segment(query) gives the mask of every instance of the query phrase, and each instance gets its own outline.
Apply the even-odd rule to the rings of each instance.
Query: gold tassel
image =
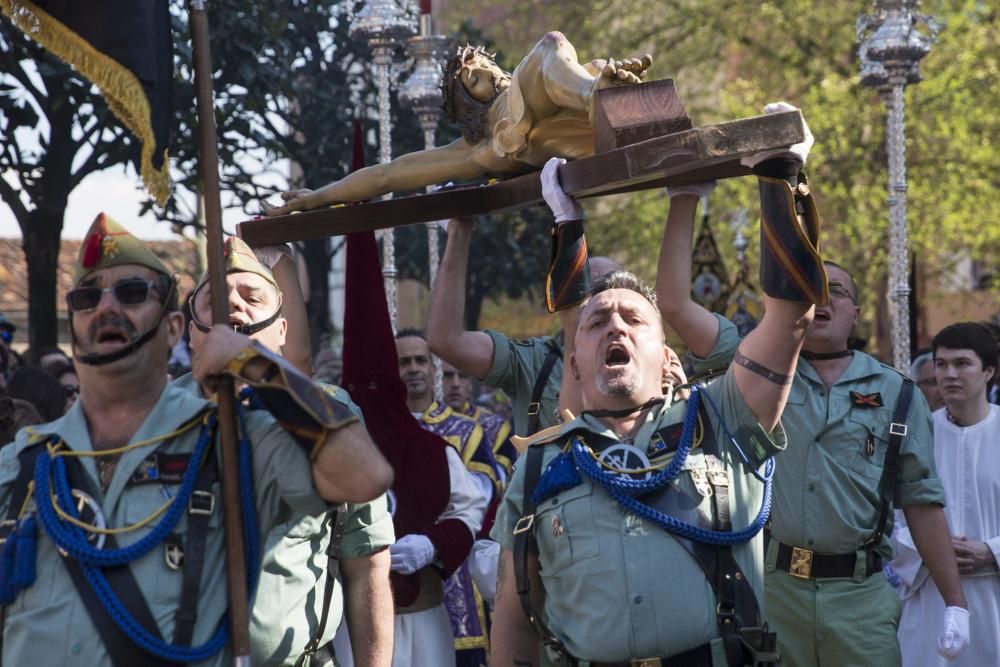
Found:
[[[124,66],[97,50],[85,40],[29,0],[0,0],[0,10],[23,32],[57,57],[73,67],[85,78],[98,88],[114,114],[141,143],[140,171],[146,189],[162,207],[170,197],[171,185],[167,155],[165,150],[162,167],[158,171],[153,165],[153,154],[156,144],[151,124],[151,113],[148,99],[138,78]]]

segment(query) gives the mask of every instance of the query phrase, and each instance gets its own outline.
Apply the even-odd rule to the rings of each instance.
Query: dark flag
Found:
[[[83,77],[97,87],[118,119],[142,143],[138,166],[147,190],[162,206],[170,195],[170,183],[167,156],[172,116],[173,48],[168,0],[0,0],[0,10],[13,24],[47,50],[74,68]]]

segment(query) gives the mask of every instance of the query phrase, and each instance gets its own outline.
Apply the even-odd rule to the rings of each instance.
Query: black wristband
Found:
[[[746,357],[737,349],[734,355],[733,363],[737,364],[775,384],[782,385],[789,385],[793,380],[793,376],[789,375],[785,375],[775,372],[756,362]]]
[[[754,175],[784,180],[794,189],[798,183],[798,176],[802,169],[804,163],[796,157],[789,155],[779,156],[765,160],[757,164],[753,169]]]

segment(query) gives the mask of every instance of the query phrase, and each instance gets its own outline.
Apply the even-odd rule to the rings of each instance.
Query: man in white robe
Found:
[[[945,327],[932,341],[936,378],[945,406],[933,413],[936,464],[946,498],[945,509],[969,611],[965,623],[972,643],[955,661],[948,661],[935,652],[934,639],[944,605],[915,548],[905,523],[898,526],[894,539],[898,557],[891,564],[901,580],[902,612],[898,635],[902,653],[902,663],[908,667],[1000,665],[1000,467],[1000,406],[989,404],[987,397],[997,369],[997,346],[987,330],[979,324],[964,322]],[[958,618],[955,623],[959,632],[964,619]]]

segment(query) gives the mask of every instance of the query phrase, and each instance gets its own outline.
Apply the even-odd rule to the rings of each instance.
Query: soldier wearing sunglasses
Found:
[[[177,309],[176,282],[159,258],[113,220],[101,214],[87,233],[78,261],[74,288],[67,296],[73,349],[80,381],[80,397],[62,419],[20,431],[13,445],[0,449],[0,508],[5,568],[0,568],[0,602],[4,607],[2,659],[5,664],[37,663],[40,650],[49,664],[126,665],[189,662],[216,666],[232,662],[226,643],[226,589],[215,402],[167,379],[167,355],[181,333],[183,319]],[[318,391],[299,396],[288,386],[309,387],[308,380],[240,334],[220,324],[204,337],[192,374],[208,385],[225,372],[249,384],[268,378],[272,408],[244,413],[240,426],[244,465],[239,482],[247,516],[255,516],[262,535],[291,519],[294,512],[322,513],[329,503],[369,501],[387,489],[392,473],[346,404]],[[252,523],[245,525],[245,566],[252,579],[260,567],[259,537]],[[288,433],[291,418],[299,438]]]

